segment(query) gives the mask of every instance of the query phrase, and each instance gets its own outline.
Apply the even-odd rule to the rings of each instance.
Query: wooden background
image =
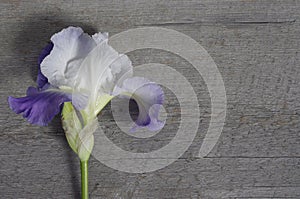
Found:
[[[161,26],[179,31],[198,41],[208,52],[216,63],[223,77],[227,93],[228,105],[226,121],[223,132],[216,146],[205,159],[196,158],[210,120],[210,101],[206,85],[203,80],[191,65],[181,58],[170,53],[157,50],[142,50],[129,53],[134,65],[153,62],[163,63],[173,67],[187,78],[193,86],[198,95],[201,114],[199,131],[192,145],[180,159],[167,167],[151,173],[139,174],[130,174],[114,170],[105,166],[94,158],[90,158],[89,173],[90,198],[97,198],[287,198],[300,198],[300,140],[299,136],[300,124],[300,58],[299,54],[300,40],[300,1],[295,0],[269,1],[244,0],[166,1],[162,0],[154,1],[145,0],[125,1],[114,0],[100,1],[64,1],[52,0],[42,1],[0,0],[0,139],[0,198],[80,198],[80,183],[78,159],[67,145],[58,117],[47,127],[39,127],[30,125],[19,115],[14,114],[8,107],[7,96],[23,96],[28,86],[34,86],[37,73],[37,58],[41,49],[45,46],[52,34],[70,25],[83,27],[87,32],[107,31],[112,35],[131,28],[150,26]],[[153,138],[143,141],[126,136],[116,127],[108,105],[101,115],[101,124],[107,128],[106,134],[116,144],[127,150],[136,151],[151,151],[167,144],[172,138],[180,120],[178,102],[171,92],[166,91],[167,100],[166,108],[170,115],[165,130]]]

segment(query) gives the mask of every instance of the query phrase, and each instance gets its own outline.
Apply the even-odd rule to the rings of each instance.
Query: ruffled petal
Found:
[[[47,85],[48,81],[47,77],[44,76],[41,71],[40,65],[44,59],[45,57],[49,55],[53,48],[53,44],[52,42],[48,44],[42,51],[38,59],[38,65],[39,65],[37,81],[38,88],[42,88],[46,83]]]
[[[150,107],[149,112],[149,116],[151,119],[151,121],[147,127],[150,131],[155,131],[159,130],[163,128],[165,124],[165,121],[161,121],[158,119],[160,110],[162,109],[162,105],[158,104],[154,104],[154,105]]]
[[[78,70],[84,58],[95,48],[97,44],[94,39],[87,34],[83,32],[82,28],[76,27],[68,27],[60,32],[55,34],[51,37],[51,41],[53,42],[54,46],[50,54],[42,61],[41,66],[41,70],[43,74],[47,77],[50,84],[57,87],[64,86],[68,86],[73,87],[75,78],[76,78]],[[100,36],[96,37],[99,38]]]
[[[99,44],[104,41],[108,39],[108,33],[106,32],[102,33],[101,32],[97,33],[94,33],[96,34],[92,35],[92,37],[97,44]]]
[[[109,95],[112,93],[113,89],[118,82],[122,82],[126,78],[132,76],[132,66],[131,62],[127,56],[123,54],[120,54],[116,51],[110,46],[108,45],[107,40],[97,45],[97,46],[85,59],[82,63],[78,73],[77,81],[75,85],[76,91],[74,92],[86,92],[89,97],[89,105],[96,106],[97,99],[101,95]],[[77,98],[73,98],[73,104],[79,104],[74,101]]]
[[[164,95],[163,91],[160,86],[150,81],[145,78],[139,77],[127,78],[129,79],[124,80],[122,87],[116,86],[113,93],[114,95],[118,95],[122,97],[125,96],[132,98],[136,101],[139,109],[139,114],[135,122],[135,126],[130,130],[134,131],[140,127],[147,127],[149,130],[154,131],[161,129],[164,125],[164,122],[158,119],[159,113],[160,110],[164,101]]]
[[[10,107],[15,113],[20,114],[22,113],[23,117],[27,119],[30,123],[39,125],[44,126],[48,124],[54,117],[56,115],[61,111],[61,105],[65,102],[71,99],[70,95],[59,91],[48,90],[40,92],[37,88],[29,87],[27,91],[27,96],[19,98],[8,97],[8,102]]]

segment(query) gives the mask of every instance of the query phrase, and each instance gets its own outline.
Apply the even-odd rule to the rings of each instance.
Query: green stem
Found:
[[[81,189],[82,199],[88,199],[88,171],[88,161],[80,161],[81,171]]]

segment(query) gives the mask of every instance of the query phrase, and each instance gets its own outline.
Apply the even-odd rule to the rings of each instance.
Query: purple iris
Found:
[[[39,69],[38,67],[37,88],[29,87],[26,96],[20,98],[8,97],[8,102],[10,107],[15,113],[23,115],[30,123],[42,126],[47,125],[56,115],[60,113],[64,102],[71,101],[76,109],[80,109],[85,108],[92,97],[92,92],[115,96],[121,96],[125,93],[131,93],[133,99],[137,102],[139,109],[139,114],[137,120],[135,121],[136,127],[146,127],[150,130],[157,130],[163,127],[164,123],[158,120],[159,107],[163,104],[164,98],[162,89],[156,84],[144,78],[130,76],[132,69],[131,63],[129,59],[126,55],[119,54],[107,44],[107,33],[98,33],[92,36],[92,37],[83,32],[81,28],[69,27],[52,36],[51,41],[42,51],[38,60]],[[75,85],[78,91],[84,91],[80,95],[64,88],[69,88]],[[118,85],[113,85],[117,81],[122,83]],[[92,87],[92,91],[87,90]],[[96,81],[99,85],[95,86]]]
[[[22,113],[23,117],[27,119],[30,123],[42,126],[46,126],[54,117],[56,114],[60,113],[63,103],[67,101],[71,101],[71,95],[62,92],[52,91],[53,90],[57,90],[52,86],[48,83],[48,79],[43,75],[40,68],[40,64],[47,55],[49,55],[53,47],[53,43],[49,43],[42,51],[39,57],[38,62],[39,65],[37,81],[37,88],[31,87],[27,88],[27,96],[19,98],[15,98],[10,96],[8,98],[9,106],[15,113],[20,114]]]

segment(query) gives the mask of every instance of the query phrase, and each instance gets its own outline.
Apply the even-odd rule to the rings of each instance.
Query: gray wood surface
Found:
[[[68,146],[58,117],[47,127],[30,126],[20,115],[15,114],[8,108],[7,96],[23,96],[28,86],[34,86],[37,73],[36,61],[40,51],[54,33],[70,25],[81,26],[88,32],[106,31],[111,35],[135,27],[158,26],[177,30],[195,39],[207,50],[216,63],[223,77],[227,93],[228,107],[225,126],[219,141],[206,159],[195,158],[198,152],[210,119],[210,101],[207,89],[203,80],[185,60],[170,53],[157,50],[144,50],[128,53],[134,65],[153,62],[168,64],[176,69],[190,81],[198,95],[201,112],[201,120],[198,134],[188,151],[177,161],[165,168],[151,173],[139,174],[130,174],[114,170],[105,166],[92,157],[89,166],[89,185],[91,198],[252,198],[300,198],[300,87],[300,58],[299,54],[300,42],[300,1],[294,0],[268,1],[244,0],[166,1],[162,0],[154,1],[141,0],[129,1],[110,0],[104,1],[60,1],[56,0],[38,1],[0,0],[0,159],[0,198],[80,198],[80,183],[78,159]],[[165,130],[154,138],[144,142],[123,135],[113,121],[109,106],[104,110],[101,117],[101,124],[107,127],[107,136],[117,144],[127,150],[136,151],[150,151],[163,146],[171,140],[180,118],[172,110],[179,105],[170,92],[168,98],[167,110],[171,112],[172,122],[168,123]]]

